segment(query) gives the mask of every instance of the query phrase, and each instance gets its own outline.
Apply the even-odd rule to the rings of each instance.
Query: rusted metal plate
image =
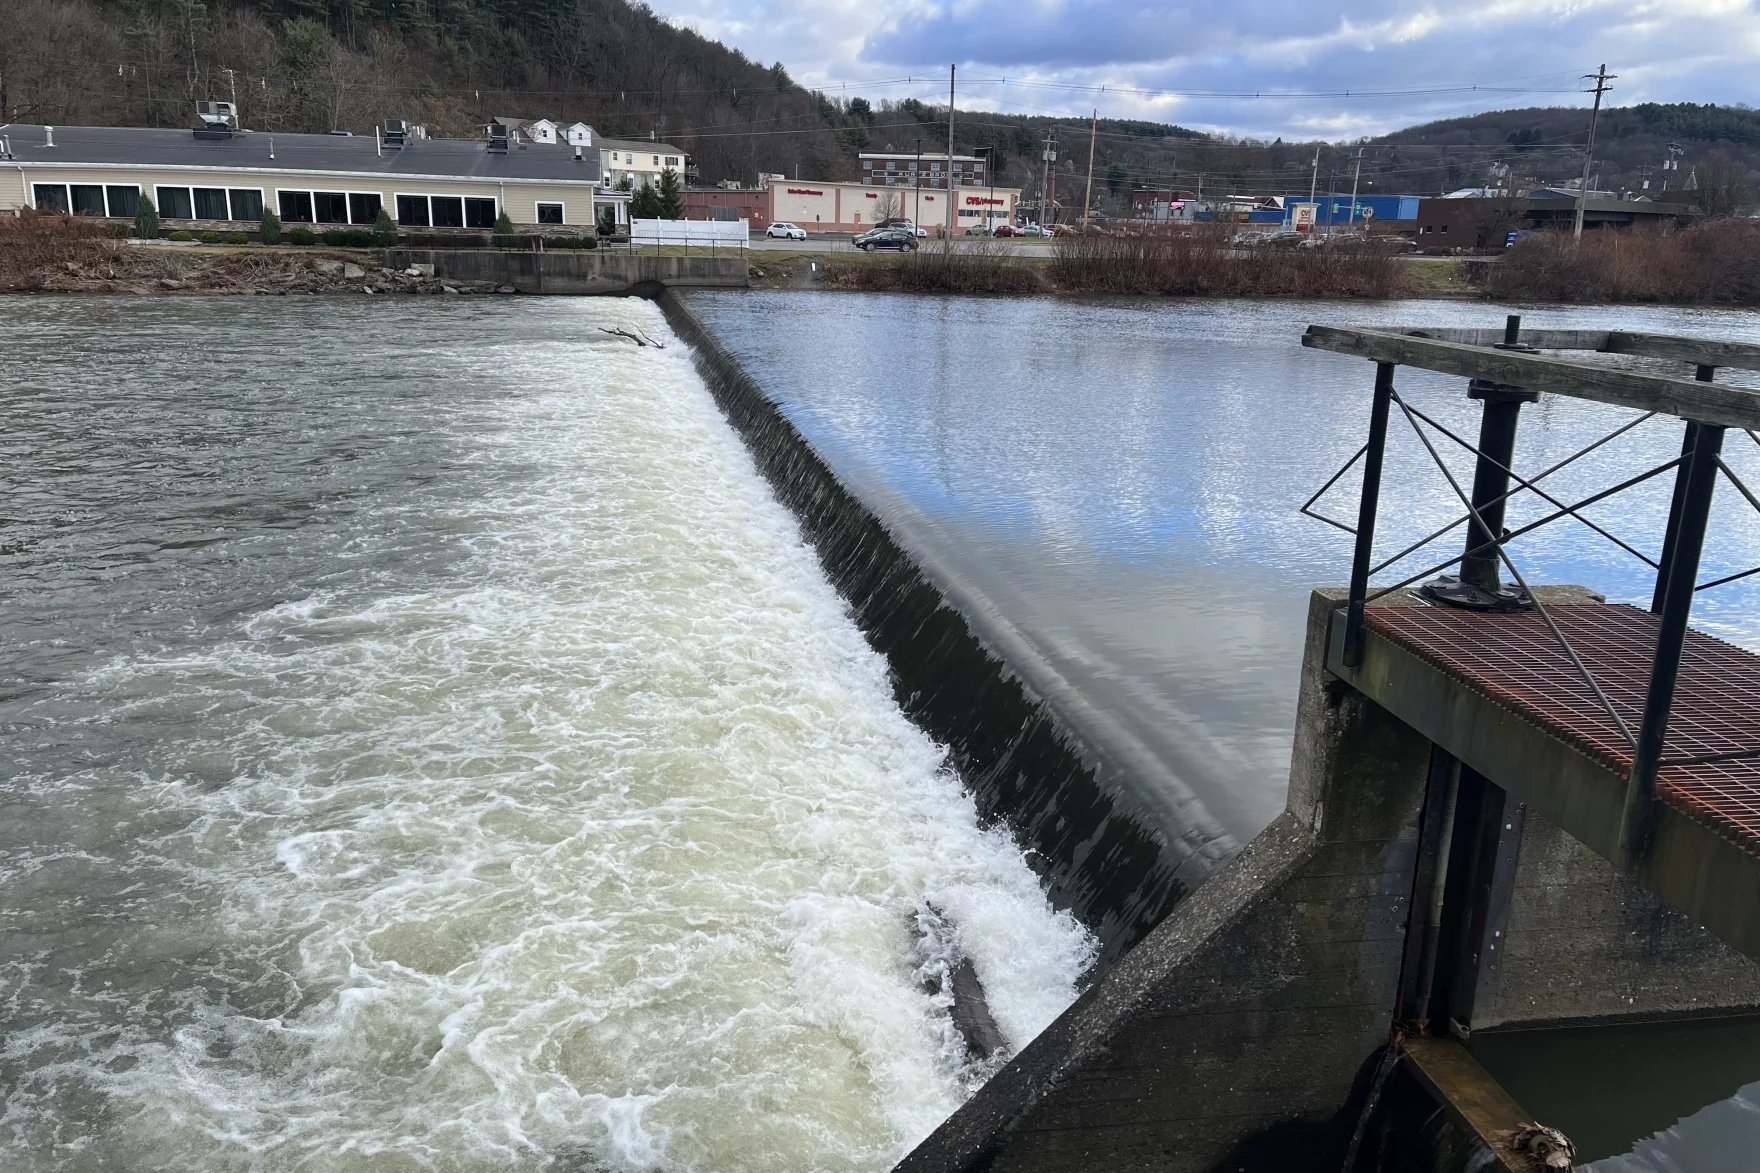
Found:
[[[1438,607],[1369,608],[1365,618],[1369,629],[1461,681],[1470,689],[1532,722],[1618,774],[1630,773],[1633,750],[1538,613],[1491,614]],[[1664,761],[1760,749],[1760,656],[1700,632],[1689,630],[1683,651],[1680,678],[1664,751]],[[1548,610],[1609,701],[1633,731],[1640,726],[1656,638],[1658,617],[1627,605],[1553,605]],[[1760,855],[1760,758],[1661,768],[1657,790],[1660,799],[1749,852]]]

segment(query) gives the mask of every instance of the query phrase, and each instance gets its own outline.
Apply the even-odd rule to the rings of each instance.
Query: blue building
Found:
[[[1419,197],[1410,195],[1359,194],[1356,198],[1355,223],[1366,222],[1417,221]],[[1351,197],[1349,193],[1326,193],[1315,196],[1312,201],[1318,205],[1314,222],[1317,227],[1341,226],[1353,222]],[[1293,224],[1295,205],[1310,203],[1310,197],[1304,193],[1284,196],[1284,223]]]

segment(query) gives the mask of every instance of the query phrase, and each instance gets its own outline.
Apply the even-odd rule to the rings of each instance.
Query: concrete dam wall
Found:
[[[667,287],[744,288],[748,285],[748,260],[738,251],[716,255],[649,255],[605,250],[564,250],[540,252],[458,249],[403,249],[388,249],[386,265],[399,270],[414,265],[431,265],[437,279],[510,285],[521,293],[539,295],[629,295],[652,296]]]
[[[1223,860],[1157,818],[1153,805],[1103,769],[1094,747],[1084,745],[975,628],[860,500],[847,489],[771,399],[706,330],[679,297],[667,291],[658,300],[676,333],[692,346],[699,371],[782,501],[794,511],[833,584],[850,604],[859,626],[892,666],[897,699],[907,715],[950,750],[951,761],[974,794],[981,817],[1006,822],[1046,881],[1052,900],[1080,917],[1100,939],[1099,971],[1115,962]]]

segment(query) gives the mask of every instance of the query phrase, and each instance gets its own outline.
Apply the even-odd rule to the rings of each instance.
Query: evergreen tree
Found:
[[[514,227],[509,215],[504,209],[496,220],[492,234],[491,242],[495,248],[512,248],[516,242],[516,236]]]
[[[660,196],[649,182],[644,181],[630,202],[629,213],[631,219],[662,219],[662,208]]]
[[[378,247],[391,248],[398,244],[398,230],[387,209],[380,207],[372,228],[374,242]]]
[[[266,210],[263,215],[260,228],[262,244],[273,245],[280,243],[282,232],[282,225],[276,213],[270,210]]]
[[[134,236],[139,239],[157,239],[160,232],[160,222],[156,208],[152,200],[143,193],[140,198],[134,223]]]
[[[684,214],[681,186],[678,175],[673,169],[668,168],[661,173],[659,190],[657,196],[658,218],[668,220],[683,220]]]

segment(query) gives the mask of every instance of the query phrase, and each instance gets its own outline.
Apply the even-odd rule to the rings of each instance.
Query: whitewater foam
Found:
[[[920,984],[907,913],[932,900],[986,985],[996,1024],[1017,1049],[1069,1004],[1093,943],[1070,917],[1053,911],[1007,835],[982,827],[939,751],[893,704],[884,661],[867,647],[788,515],[774,500],[657,312],[644,302],[548,303],[547,334],[468,349],[449,377],[500,385],[500,400],[468,411],[436,388],[424,409],[461,452],[453,494],[430,494],[421,526],[363,512],[337,540],[352,569],[189,647],[116,656],[65,688],[94,720],[163,730],[150,755],[20,780],[68,796],[107,794],[136,814],[130,864],[163,890],[163,919],[135,941],[166,941],[177,989],[82,989],[84,1012],[8,1036],[4,1061],[24,1073],[5,1104],[13,1168],[816,1170],[885,1168],[957,1106],[975,1082],[940,997]],[[444,576],[401,576],[376,568],[376,542],[439,540],[453,548]],[[638,348],[596,327],[638,328],[667,348]],[[32,979],[14,967],[14,998]]]

